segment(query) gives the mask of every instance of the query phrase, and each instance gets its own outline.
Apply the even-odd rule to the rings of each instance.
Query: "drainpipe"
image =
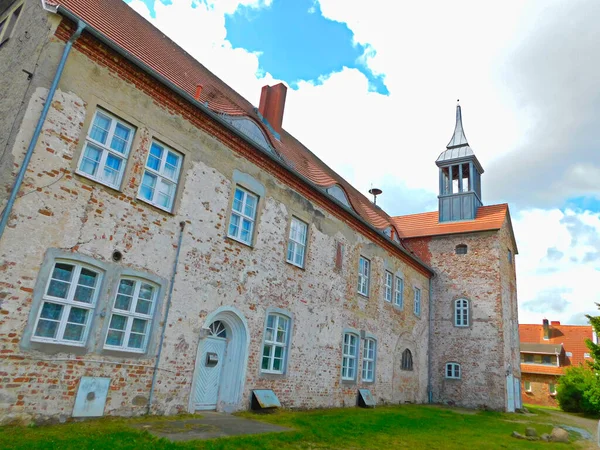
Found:
[[[47,98],[32,137],[24,159],[14,184],[11,191],[9,199],[4,210],[0,224],[0,240],[1,240],[17,196],[19,191],[31,158],[51,104],[69,54],[73,44],[79,37],[86,26],[82,21],[78,21],[77,29],[68,40],[66,44],[52,83],[48,93]]]
[[[180,232],[178,242],[172,273],[167,301],[164,321],[159,342],[158,351],[153,371],[152,380],[146,414],[150,414],[154,393],[158,368],[161,356],[168,319],[169,312],[171,304],[174,285],[181,248],[184,229],[186,224],[185,221],[180,221]]]
[[[432,380],[432,337],[433,317],[432,284],[432,279],[430,276],[429,281],[429,318],[428,341],[428,403],[433,403]]]

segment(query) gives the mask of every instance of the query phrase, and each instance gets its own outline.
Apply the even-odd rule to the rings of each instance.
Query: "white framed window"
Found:
[[[240,187],[236,187],[232,207],[228,232],[228,236],[245,244],[251,245],[252,241],[257,209],[258,197],[251,193]]]
[[[116,350],[144,353],[147,347],[158,290],[156,286],[142,279],[128,278],[121,278],[111,313],[104,348]]]
[[[369,296],[370,272],[370,261],[362,256],[360,256],[359,261],[358,286],[358,293],[359,293],[365,296]]]
[[[373,382],[374,380],[375,369],[376,347],[376,340],[371,338],[364,339],[363,349],[362,372],[362,380],[366,382]]]
[[[460,364],[452,362],[446,364],[445,369],[445,377],[449,379],[460,379],[461,377],[461,368]]]
[[[556,390],[556,384],[552,382],[549,382],[548,388],[549,390],[549,394],[553,396],[556,395],[557,391]]]
[[[279,314],[268,314],[265,331],[262,356],[261,371],[267,373],[284,373],[286,362],[288,345],[290,330],[290,318],[284,316]]]
[[[100,271],[86,265],[66,260],[57,260],[54,265],[43,295],[41,305],[37,317],[32,340],[36,341],[56,343],[79,346],[84,346],[88,334],[102,276]]]
[[[23,2],[18,2],[8,9],[6,13],[0,19],[0,46],[6,42],[10,38],[13,31],[20,16],[20,14],[23,8]]]
[[[119,189],[121,183],[134,134],[134,128],[105,111],[98,109],[95,113],[84,146],[78,168],[78,173],[115,189]]]
[[[148,156],[141,184],[139,189],[138,198],[166,211],[172,211],[178,181],[183,159],[183,155],[153,140]]]
[[[412,354],[410,350],[409,349],[405,349],[402,354],[401,361],[401,370],[410,371],[414,370],[413,369],[413,363]]]
[[[403,308],[403,298],[404,282],[402,278],[398,277],[396,277],[395,285],[395,297],[394,301],[395,305],[401,308]]]
[[[385,301],[390,302],[392,301],[393,291],[393,276],[391,272],[387,271],[385,271],[385,286],[384,297]]]
[[[342,364],[342,380],[355,380],[356,376],[356,367],[358,356],[358,335],[351,333],[344,333],[343,341]]]
[[[414,314],[418,316],[420,316],[421,312],[421,289],[420,289],[416,287],[414,289]]]
[[[308,227],[306,223],[294,217],[292,217],[290,229],[286,261],[299,267],[303,267],[304,265],[305,253]]]
[[[469,327],[469,304],[468,300],[464,299],[457,299],[454,303],[455,326],[460,327]]]
[[[530,381],[524,381],[524,386],[525,392],[531,393],[532,392],[531,383]]]

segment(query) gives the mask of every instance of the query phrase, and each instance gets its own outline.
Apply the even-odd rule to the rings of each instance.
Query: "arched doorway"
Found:
[[[198,345],[192,389],[190,400],[190,411],[201,410],[217,410],[229,412],[239,409],[239,404],[243,390],[247,360],[247,352],[249,340],[249,334],[246,321],[241,313],[232,307],[222,307],[208,316],[203,327],[203,332]]]

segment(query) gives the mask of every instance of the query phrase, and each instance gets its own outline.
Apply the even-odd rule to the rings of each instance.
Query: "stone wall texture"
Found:
[[[137,415],[146,410],[160,332],[166,327],[153,404],[154,413],[171,414],[190,410],[190,399],[196,368],[196,353],[208,325],[207,318],[220,309],[234,310],[245,322],[249,337],[242,396],[232,409],[248,409],[251,389],[274,389],[285,408],[306,408],[356,405],[358,387],[369,388],[379,403],[425,402],[427,397],[429,279],[427,271],[318,192],[285,174],[263,155],[101,45],[86,34],[73,47],[0,246],[0,407],[3,421],[32,416],[70,416],[81,376],[109,377],[111,382],[104,414]],[[104,350],[103,343],[117,284],[106,285],[100,295],[85,348],[31,342],[30,332],[37,313],[34,296],[45,288],[46,280],[38,276],[51,251],[89,257],[108,267],[119,266],[162,280],[162,294],[147,354],[136,355]],[[109,188],[75,173],[94,112],[100,107],[135,127],[135,135],[120,190]],[[167,213],[136,198],[152,139],[158,140],[185,155],[173,213]],[[267,307],[286,310],[294,319],[286,373],[282,376],[266,376],[259,369]],[[342,335],[347,327],[377,338],[376,381],[345,384],[341,381]],[[226,237],[236,174],[261,187],[254,242],[251,247]],[[47,95],[49,82],[31,88],[15,138],[1,161],[10,169],[2,179],[3,191],[9,192]],[[285,262],[290,217],[296,216],[309,224],[306,262],[304,270]],[[49,63],[37,66],[35,78],[49,80],[71,26],[61,23],[52,39],[44,44],[40,59]],[[404,309],[397,308],[383,299],[384,269],[404,278]],[[356,294],[358,261],[360,255],[372,260],[369,298]],[[172,275],[181,222],[185,223],[168,321],[164,322],[169,284]],[[400,370],[400,355],[407,347],[413,353],[414,371]],[[413,287],[422,290],[422,310],[419,318],[412,312]],[[337,244],[344,246],[341,270],[335,270]],[[481,305],[477,316],[484,324],[488,307]],[[115,249],[124,255],[119,263],[111,259]],[[441,398],[450,389],[437,386]],[[359,380],[362,361],[362,343],[358,364]],[[468,290],[471,299],[484,294]],[[13,126],[1,121],[2,131]],[[480,382],[492,386],[496,378]],[[479,257],[486,259],[484,246]],[[437,339],[444,329],[436,329]]]
[[[436,269],[436,275],[433,279],[432,298],[433,324],[432,329],[432,391],[434,401],[476,408],[487,408],[502,410],[506,409],[506,373],[511,372],[515,378],[520,378],[516,286],[514,264],[509,264],[506,254],[509,247],[514,250],[507,221],[501,230],[407,240],[407,245],[426,262]],[[454,301],[466,298],[469,302],[470,321],[468,327],[456,327],[454,320]],[[445,367],[448,362],[460,363],[461,379],[450,379],[445,377]],[[456,245],[467,245],[467,254],[456,254]]]

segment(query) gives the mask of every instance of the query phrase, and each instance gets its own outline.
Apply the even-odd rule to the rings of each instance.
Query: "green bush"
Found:
[[[567,367],[564,375],[560,377],[556,397],[561,409],[568,412],[582,412],[588,414],[595,415],[600,414],[600,382],[593,371],[583,366]]]

